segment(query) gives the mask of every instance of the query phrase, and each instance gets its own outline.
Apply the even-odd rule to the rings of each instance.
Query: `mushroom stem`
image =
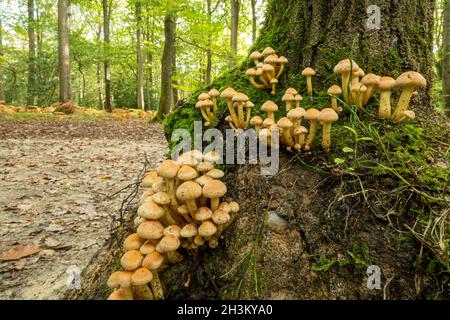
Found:
[[[259,77],[261,81],[262,83],[263,81],[264,87],[265,88],[269,88],[271,87],[269,82],[267,80],[265,76],[265,75],[264,71]]]
[[[194,215],[197,211],[197,206],[195,200],[195,199],[191,200],[186,200],[186,205],[188,209],[190,214]],[[186,216],[189,217],[187,214],[182,216],[186,218]],[[189,218],[191,221],[188,222],[192,223],[192,221],[193,220]]]
[[[342,107],[338,107],[338,102],[336,97],[335,96],[331,96],[331,108],[337,112],[341,112],[343,111]]]
[[[265,85],[264,84],[260,84],[255,81],[254,77],[250,76],[249,79],[252,85],[257,88],[260,89],[265,88]]]
[[[344,101],[348,104],[349,104],[349,90],[350,76],[350,72],[345,72],[343,73],[342,74],[342,89]]]
[[[275,82],[271,82],[271,88],[272,86],[271,94],[274,95],[276,94],[276,84]]]
[[[414,91],[414,87],[405,87],[402,92],[400,97],[396,108],[392,116],[393,121],[394,120],[398,120],[402,117],[404,112],[408,109],[409,104]]]
[[[209,121],[210,123],[215,117],[215,116],[213,112],[211,110],[209,106],[207,107],[205,107],[206,114],[208,115]]]
[[[236,127],[243,128],[245,127],[244,110],[244,102],[240,101],[237,102],[238,116],[238,124],[240,124]]]
[[[259,134],[261,129],[261,125],[255,125],[255,128],[257,136],[259,137]]]
[[[329,150],[331,143],[331,122],[325,122],[323,123],[322,134],[322,148],[325,150]]]
[[[212,96],[213,110],[213,115],[215,118],[215,114],[217,113],[218,106],[217,105],[217,100],[216,96]]]
[[[288,112],[292,109],[293,105],[293,102],[291,101],[286,101],[286,112]]]
[[[164,295],[162,285],[159,278],[158,273],[156,270],[151,272],[153,273],[153,278],[151,282],[150,283],[154,298],[154,300],[164,300]]]
[[[148,285],[138,285],[140,286],[135,285],[134,288],[136,299],[137,300],[154,300],[154,296],[151,290]]]
[[[167,205],[163,205],[165,212],[164,217],[169,225],[178,224],[177,222],[172,215],[172,209],[171,207]]]
[[[210,199],[211,205],[211,209],[213,212],[218,209],[218,208],[220,204],[220,198],[212,198]]]
[[[287,129],[283,129],[283,133],[284,141],[288,147],[293,147],[295,145],[295,141],[292,138],[290,132],[290,130],[286,128]]]
[[[178,207],[178,204],[175,193],[175,179],[166,179],[166,182],[168,190],[168,194],[170,198],[172,207],[175,211]]]
[[[284,71],[284,64],[281,64],[279,69],[275,77],[277,79],[281,76]]]
[[[227,103],[228,109],[230,113],[230,115],[236,127],[239,122],[235,111],[234,106],[232,99],[233,98],[227,98]]]
[[[310,121],[310,125],[309,132],[307,138],[305,142],[305,148],[303,148],[307,151],[309,151],[313,142],[317,129],[317,120],[312,120]]]
[[[301,146],[305,145],[306,138],[306,134],[304,133],[303,133],[299,135],[298,138],[298,144]]]
[[[379,112],[379,117],[383,119],[390,119],[391,117],[391,97],[392,91],[390,90],[384,90],[386,91],[381,91],[380,99]]]
[[[248,128],[250,123],[251,115],[251,108],[247,108],[246,113],[245,125],[244,128]]]
[[[375,85],[367,85],[367,91],[363,94],[362,101],[363,106],[365,106],[369,103],[368,102],[372,96],[375,89]]]
[[[200,108],[201,113],[203,117],[205,120],[205,121],[210,122],[211,120],[208,116],[204,108]]]
[[[122,290],[127,300],[134,300],[134,297],[133,292],[131,288],[132,287],[121,287]]]
[[[359,77],[357,76],[352,75],[351,82],[351,86],[359,87]],[[358,92],[353,92],[353,90],[351,94],[352,98],[352,102],[356,102],[358,105],[358,95],[360,95],[360,93]]]
[[[312,96],[313,94],[312,80],[312,76],[306,76],[307,86],[307,91],[309,96]]]

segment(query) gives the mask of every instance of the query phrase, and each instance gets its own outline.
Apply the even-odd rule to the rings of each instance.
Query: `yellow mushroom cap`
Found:
[[[118,282],[119,286],[123,288],[127,288],[131,286],[131,280],[133,272],[127,271],[123,271],[119,273]]]
[[[247,70],[246,73],[247,76],[253,77],[257,75],[257,70],[253,68],[251,68]]]
[[[306,111],[302,108],[298,107],[300,108],[295,108],[290,110],[287,114],[287,117],[292,120],[296,120],[301,119]]]
[[[139,216],[148,219],[156,220],[160,218],[164,215],[164,208],[160,206],[155,202],[152,200],[147,200],[140,206],[139,207],[137,212]]]
[[[161,252],[159,253],[164,253],[177,250],[180,246],[180,242],[178,238],[172,235],[166,235],[168,236],[164,236],[156,246],[156,251]]]
[[[140,286],[145,285],[151,282],[153,278],[153,275],[151,271],[146,268],[142,267],[141,267],[134,272],[131,278],[131,284],[133,285]]]
[[[152,196],[152,200],[156,203],[160,205],[165,205],[170,203],[170,199],[169,195],[165,192],[157,192]]]
[[[208,152],[203,155],[204,160],[208,162],[214,163],[219,161],[221,158],[221,157],[220,153],[214,150],[213,150],[209,152]]]
[[[397,84],[396,80],[390,77],[384,76],[385,77],[381,77],[379,82],[378,84],[378,88],[382,91],[387,91],[396,88]]]
[[[223,177],[225,173],[222,170],[215,168],[209,171],[208,171],[206,175],[209,176],[214,179],[219,179]]]
[[[189,210],[186,204],[182,204],[184,205],[179,206],[177,209],[178,212],[183,215],[185,214],[189,214]]]
[[[130,234],[124,241],[124,248],[126,251],[133,250],[138,250],[141,246],[146,240],[140,237],[137,233],[132,233],[134,234]]]
[[[342,91],[341,87],[337,85],[334,85],[330,87],[327,92],[332,95],[337,96],[341,94],[342,92]]]
[[[202,188],[201,187],[198,183],[191,181],[186,181],[179,186],[176,191],[176,196],[179,200],[184,201],[193,200],[201,196],[202,192]]]
[[[142,264],[142,266],[150,270],[156,270],[159,268],[160,268],[164,261],[164,256],[159,253],[158,251],[154,251],[146,256],[143,261]]]
[[[253,60],[257,59],[261,59],[263,57],[261,53],[257,51],[255,51],[251,53],[249,57],[249,58]]]
[[[271,56],[267,56],[264,60],[264,63],[269,64],[276,64],[278,63],[278,59],[276,55],[269,55]]]
[[[164,230],[164,236],[168,236],[169,235],[174,236],[178,238],[180,237],[181,227],[177,225],[168,225]]]
[[[232,101],[235,102],[247,102],[249,100],[248,96],[244,94],[239,92],[240,93],[237,93],[233,96]]]
[[[275,70],[273,66],[270,64],[264,64],[262,68],[263,70],[263,71],[267,72],[271,72]]]
[[[137,229],[137,233],[143,238],[145,239],[152,240],[161,238],[163,236],[164,228],[162,224],[158,221],[154,220],[147,220],[140,224]]]
[[[230,87],[226,89],[220,94],[221,99],[222,98],[229,99],[229,98],[233,98],[233,97],[236,93],[236,91],[232,88]]]
[[[214,179],[206,174],[201,176],[195,180],[200,186],[203,186],[210,181]]]
[[[213,169],[214,167],[215,166],[211,163],[206,161],[197,165],[197,171],[200,172],[206,172]]]
[[[273,84],[277,84],[279,81],[275,78],[271,80],[270,83]]]
[[[278,59],[278,63],[282,64],[286,64],[288,63],[288,59],[285,57],[284,56],[280,56]]]
[[[286,93],[285,93],[282,98],[282,101],[294,101],[295,99],[295,98],[292,94]]]
[[[397,86],[401,88],[408,87],[415,87],[413,88],[422,87],[426,87],[427,83],[427,81],[420,73],[412,71],[410,71],[402,74],[396,79],[397,85]]]
[[[114,301],[123,300],[130,300],[130,299],[123,289],[116,289],[118,290],[114,290],[107,299],[108,300]]]
[[[321,110],[319,115],[318,116],[318,121],[327,122],[325,123],[330,123],[338,120],[339,117],[335,110],[334,110],[331,108],[326,108],[322,110]]]
[[[302,101],[303,99],[303,97],[299,94],[297,94],[294,96],[294,100],[297,101]]]
[[[244,106],[247,108],[253,108],[254,106],[254,105],[251,101],[247,101]]]
[[[190,238],[195,236],[196,234],[197,236],[197,226],[193,223],[185,225],[181,230],[180,235],[180,236],[184,238]]]
[[[131,250],[129,251],[128,251],[122,256],[121,260],[121,264],[125,271],[132,271],[140,267],[143,257],[139,250]]]
[[[186,181],[187,180],[192,180],[198,177],[198,172],[190,166],[182,166],[178,172],[177,174],[177,178],[180,180]]]
[[[306,68],[302,71],[302,75],[307,76],[314,76],[316,74],[315,70],[311,69],[313,68],[308,67]]]
[[[259,125],[261,125],[263,121],[261,117],[259,116],[255,116],[250,119],[250,124],[254,126]]]
[[[352,76],[355,77],[361,78],[365,76],[365,73],[361,68],[359,69],[358,70],[353,72]]]
[[[235,213],[239,212],[240,208],[239,204],[237,203],[238,202],[233,201],[229,202],[229,205],[232,213]]]
[[[226,212],[223,210],[219,209],[213,212],[212,219],[215,224],[218,225],[227,223],[230,219],[230,215]]]
[[[270,118],[265,118],[267,119],[264,119],[263,123],[263,127],[265,128],[269,128],[271,125],[275,124],[275,121],[274,120]]]
[[[180,167],[175,161],[171,160],[165,160],[157,169],[157,174],[162,177],[167,179],[171,179],[175,177]]]
[[[276,53],[274,49],[270,47],[267,47],[263,50],[262,55],[262,56],[266,57]]]
[[[293,123],[287,117],[283,117],[277,122],[277,126],[284,129],[287,129],[293,126]]]
[[[274,101],[268,100],[261,106],[261,111],[266,112],[274,112],[278,110],[278,106],[273,102]]]
[[[411,110],[407,110],[403,112],[403,117],[404,115],[407,119],[411,120],[414,120],[416,115],[415,116],[415,112]]]
[[[155,247],[152,243],[147,240],[140,248],[139,250],[143,255],[147,255],[155,251]]]
[[[195,215],[195,219],[199,221],[204,221],[210,219],[213,213],[211,209],[207,207],[200,207]]]
[[[220,95],[220,92],[216,89],[214,88],[212,89],[208,92],[208,95],[211,97],[216,97]]]
[[[198,96],[198,100],[204,101],[203,100],[211,99],[210,98],[210,96],[206,93],[202,93]]]
[[[107,286],[110,288],[115,288],[119,287],[119,279],[121,271],[116,271],[111,274],[107,281]]]
[[[196,155],[190,152],[186,152],[186,153],[181,154],[176,161],[180,165],[184,165],[195,166],[199,163],[199,159],[196,158]]]
[[[294,134],[297,135],[304,134],[308,133],[308,129],[307,128],[303,126],[301,126],[297,127],[294,131]]]
[[[367,86],[378,86],[378,85],[380,81],[381,77],[372,73],[368,73],[370,74],[367,74],[361,79],[361,83]]]
[[[342,60],[335,66],[334,71],[335,74],[340,74],[352,71],[353,72],[358,71],[359,69],[359,67],[355,61],[350,61],[349,59],[346,59]]]
[[[222,181],[218,180],[213,180],[209,182],[204,186],[203,187],[203,195],[207,198],[219,198],[225,195],[227,191],[227,187],[226,186]]]
[[[294,96],[298,94],[298,92],[293,88],[288,88],[285,93],[288,94],[294,95]]]
[[[198,234],[202,236],[203,237],[209,237],[213,235],[217,232],[217,228],[215,224],[210,221],[205,221],[199,226],[198,230]]]
[[[231,209],[231,208],[227,202],[223,202],[219,205],[218,209],[225,211],[226,213],[230,213]]]
[[[307,110],[306,111],[304,114],[304,119],[312,121],[316,121],[318,116],[320,112],[320,111],[314,108],[311,108]]]

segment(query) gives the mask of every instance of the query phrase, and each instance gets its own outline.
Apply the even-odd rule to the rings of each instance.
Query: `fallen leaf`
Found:
[[[17,245],[9,250],[0,254],[0,260],[3,261],[19,260],[20,259],[34,254],[39,252],[41,250],[39,246],[37,245]]]
[[[113,177],[109,176],[100,176],[100,179],[107,180],[111,179]]]
[[[31,222],[33,219],[34,218],[30,215],[27,215],[25,218],[25,220]]]

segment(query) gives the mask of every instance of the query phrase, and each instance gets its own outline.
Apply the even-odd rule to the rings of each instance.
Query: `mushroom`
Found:
[[[143,243],[145,243],[146,239],[141,238],[137,233],[131,233],[124,241],[124,242],[123,246],[126,251],[135,250],[139,250]]]
[[[213,105],[213,114],[215,118],[215,114],[216,116],[218,106],[217,105],[217,98],[220,94],[220,93],[217,89],[213,88],[208,93],[208,94],[211,98]]]
[[[361,78],[364,76],[365,76],[365,72],[360,68],[352,73],[352,77],[351,84],[352,87],[359,87],[361,86],[360,79]],[[358,93],[352,90],[352,98],[353,103],[357,104],[356,102]]]
[[[198,177],[198,173],[197,170],[196,170],[190,166],[184,165],[179,170],[176,176],[178,180],[179,179],[182,182],[195,179]]]
[[[165,192],[157,192],[152,196],[152,200],[159,205],[163,206],[165,210],[165,214],[164,216],[168,224],[176,224],[181,222],[177,215],[172,215],[173,211],[172,207],[168,206],[171,202],[169,195]]]
[[[285,93],[286,94],[290,94],[294,96],[298,94],[298,92],[293,88],[291,87],[287,89]]]
[[[351,73],[355,72],[359,70],[359,67],[354,60],[350,61],[349,59],[345,59],[343,60],[342,60],[335,66],[334,71],[335,74],[341,75],[342,79],[342,88],[344,101],[348,104],[349,104],[349,97],[350,77]]]
[[[257,75],[263,84],[265,89],[266,88],[270,88],[270,85],[268,81],[265,77],[264,71],[263,69],[263,65],[261,64],[256,70],[256,77]]]
[[[190,241],[194,240],[193,239],[197,234],[197,228],[196,224],[192,223],[193,224],[188,224],[183,227],[180,233],[180,236],[189,240]]]
[[[235,111],[233,101],[233,97],[236,93],[236,91],[232,88],[230,87],[226,89],[221,93],[220,97],[226,99],[229,112],[235,126],[238,127],[239,121],[238,123],[238,118]]]
[[[203,109],[206,114],[208,119],[209,119],[208,122],[212,121],[215,117],[213,113],[211,112],[210,107],[213,105],[210,99],[211,98],[209,94],[205,93],[201,93],[198,97],[198,100],[204,102],[199,105],[201,109]]]
[[[192,181],[188,181],[181,184],[176,191],[176,195],[178,199],[185,202],[191,215],[195,215],[197,208],[195,200],[202,195],[202,187],[197,183]],[[190,223],[193,221],[190,218],[186,220]],[[186,218],[189,216],[182,216]]]
[[[269,84],[271,81],[271,80],[275,78],[275,69],[272,65],[268,64],[264,64],[262,68],[264,73],[263,74],[263,75]],[[269,87],[270,88],[271,88],[270,84]]]
[[[288,150],[290,151],[293,146],[294,148],[295,142],[291,135],[290,130],[293,125],[293,123],[287,117],[283,117],[277,122],[277,126],[282,129],[283,129],[283,133],[284,141],[286,145]]]
[[[175,178],[180,168],[179,164],[172,160],[165,160],[157,169],[157,174],[165,179],[165,180],[167,187],[167,192],[170,198],[172,207],[177,208],[178,204],[175,195]]]
[[[221,157],[220,153],[214,150],[211,150],[203,155],[203,159],[208,162],[212,163],[216,163],[220,161]]]
[[[157,270],[161,267],[164,261],[164,256],[159,253],[158,251],[154,251],[145,257],[142,262],[142,266],[152,271],[153,277],[152,281],[150,283],[155,300],[163,300],[164,298],[163,289],[159,277]]]
[[[248,76],[250,81],[253,86],[259,89],[265,88],[265,86],[264,84],[260,84],[256,82],[255,78],[257,75],[257,70],[253,68],[251,68],[246,71],[246,75]]]
[[[275,78],[274,78],[270,81],[272,90],[271,89],[271,94],[274,95],[276,94],[276,85],[278,84],[278,80]]]
[[[330,87],[327,92],[331,97],[331,108],[337,112],[341,112],[343,111],[343,107],[338,107],[337,95],[338,97],[341,93],[342,95],[342,90],[339,85],[334,85]]]
[[[232,117],[229,115],[227,116],[226,116],[225,120],[229,123],[230,127],[234,130],[238,130],[237,129],[234,124],[233,121]]]
[[[141,182],[141,186],[144,187],[152,187],[152,185],[154,181],[158,176],[156,172],[157,171],[153,171],[146,173],[146,174],[143,178]]]
[[[288,93],[285,93],[282,98],[282,101],[285,102],[286,106],[286,112],[289,112],[293,107],[293,103],[295,100],[294,96]]]
[[[131,278],[131,283],[134,287],[136,296],[141,300],[153,300],[154,297],[148,285],[153,279],[153,275],[151,271],[146,268],[142,267],[134,271]]]
[[[380,118],[385,119],[390,119],[391,117],[391,99],[392,89],[396,88],[397,83],[396,80],[390,77],[381,77],[378,86],[381,92],[380,97],[379,110],[378,114]]]
[[[313,94],[312,78],[316,73],[312,68],[308,67],[302,71],[302,75],[306,77],[307,85],[307,91],[309,96],[312,96]]]
[[[111,301],[118,300],[133,300],[133,298],[130,298],[122,288],[118,289],[115,289],[110,295],[107,299],[108,300],[113,300]]]
[[[232,99],[233,102],[236,102],[238,111],[238,123],[237,127],[240,128],[245,128],[244,109],[244,104],[249,100],[248,96],[242,93],[238,93],[234,95]]]
[[[277,73],[276,76],[277,79],[281,76],[284,71],[285,64],[289,63],[288,62],[288,59],[286,57],[282,56],[281,55],[278,59],[279,68]]]
[[[220,198],[221,197],[225,195],[227,191],[227,187],[226,186],[222,181],[218,180],[213,180],[209,182],[204,186],[203,187],[203,196],[210,199],[211,203],[210,209],[214,211],[218,209]]]
[[[293,125],[291,132],[291,134],[292,134],[294,130],[300,126],[301,126],[301,119],[303,118],[304,114],[306,111],[302,108],[294,108],[287,113],[287,117],[292,121]]]
[[[246,128],[248,128],[250,121],[252,109],[254,106],[254,105],[251,101],[247,101],[244,106],[246,109],[245,127]]]
[[[152,200],[149,200],[144,203],[139,207],[137,212],[139,216],[146,219],[157,220],[163,217],[165,212],[164,208],[160,206]]]
[[[224,230],[224,227],[225,225],[231,218],[228,212],[223,211],[225,210],[217,209],[212,215],[212,220],[217,227],[217,230],[219,234]]]
[[[251,53],[249,57],[254,62],[256,66],[259,64],[259,60],[264,57],[263,56],[260,52],[256,51],[255,51]]]
[[[132,250],[125,252],[120,261],[121,265],[125,271],[133,271],[140,267],[143,259],[143,257],[139,250]]]
[[[408,108],[411,98],[415,89],[422,87],[426,87],[427,83],[426,79],[419,73],[413,71],[409,71],[402,74],[396,80],[398,88],[402,88],[402,92],[400,97],[396,108],[393,114],[392,119],[398,121],[402,118],[404,113]]]
[[[197,171],[201,173],[210,171],[210,170],[214,169],[214,165],[212,163],[205,161],[197,165]]]
[[[199,226],[198,230],[198,234],[207,240],[217,232],[217,228],[215,224],[210,221],[205,221]]]
[[[270,47],[267,47],[263,50],[262,55],[263,57],[267,57],[271,55],[276,54],[275,50],[274,49]]]
[[[353,102],[357,105],[359,109],[363,109],[363,104],[362,102],[364,93],[367,91],[367,87],[366,86],[359,83],[354,85],[353,85],[351,89],[352,93]]]
[[[401,117],[396,121],[399,122],[399,123],[404,121],[407,120],[411,121],[415,119],[415,112],[411,110],[406,110]]]
[[[322,110],[318,116],[318,120],[322,123],[323,128],[322,133],[322,148],[325,150],[329,150],[330,146],[330,142],[331,138],[330,139],[331,131],[331,123],[338,120],[339,117],[337,113],[331,108],[326,108]]]
[[[310,123],[309,132],[305,142],[304,150],[309,151],[314,140],[315,135],[317,130],[318,114],[319,116],[320,111],[314,108],[309,108],[304,114],[304,119],[309,120]]]
[[[296,143],[294,147],[297,151],[300,151],[302,146],[305,144],[306,134],[308,133],[308,129],[307,128],[303,126],[298,126],[294,131],[294,137],[296,141]]]
[[[361,79],[361,83],[367,87],[367,91],[366,92],[363,96],[363,100],[362,101],[363,106],[367,105],[375,90],[377,88],[380,81],[381,77],[372,73],[370,73],[366,75]]]
[[[222,170],[215,168],[206,173],[206,175],[214,179],[219,179],[223,177],[225,173]]]
[[[274,113],[275,112],[278,110],[278,106],[273,102],[274,101],[268,100],[261,106],[261,111],[265,112],[267,113],[267,117],[273,120],[275,120]]]
[[[143,255],[147,255],[155,251],[155,247],[148,239],[139,249],[139,250]]]
[[[263,120],[262,119],[260,116],[255,116],[251,118],[250,123],[253,127],[254,125],[256,132],[258,136],[259,134]]]
[[[303,97],[299,94],[295,94],[297,95],[294,95],[295,104],[296,108],[299,108],[300,107],[300,103],[303,99]]]
[[[137,229],[137,234],[142,238],[149,240],[155,240],[160,239],[163,235],[164,231],[164,227],[159,221],[153,220],[147,220],[140,224]]]
[[[195,219],[200,222],[203,222],[208,220],[211,219],[213,213],[211,209],[207,207],[200,207],[198,211],[195,215]]]
[[[122,271],[118,271],[112,273],[108,279],[107,283],[107,287],[116,289],[110,296],[107,300],[134,300],[133,293],[130,287],[131,283],[132,272]]]
[[[180,242],[178,238],[176,236],[172,235],[167,235],[162,238],[156,246],[155,248],[157,252],[162,253],[160,254],[169,253],[175,251],[180,247]]]

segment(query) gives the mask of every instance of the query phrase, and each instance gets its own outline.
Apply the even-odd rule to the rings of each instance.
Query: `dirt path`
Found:
[[[112,199],[107,197],[135,180],[143,165],[145,152],[152,167],[164,158],[167,147],[160,126],[150,125],[140,120],[83,122],[65,121],[30,121],[26,122],[0,121],[0,299],[58,299],[66,292],[67,270],[72,264],[82,270],[109,236],[110,215],[116,213],[121,203],[121,194]],[[39,245],[39,252],[15,261],[1,261],[2,254],[19,245],[34,245]]]

